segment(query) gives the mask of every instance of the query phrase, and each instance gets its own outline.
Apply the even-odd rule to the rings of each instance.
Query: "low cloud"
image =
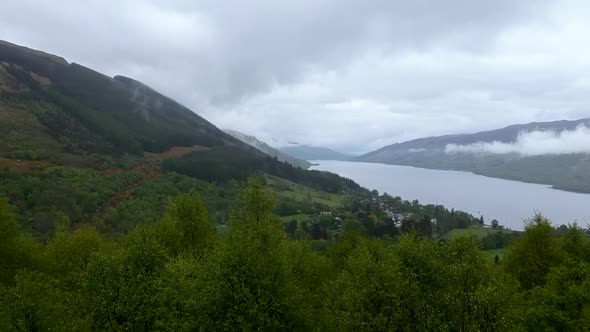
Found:
[[[532,156],[550,154],[590,153],[590,130],[587,126],[581,125],[574,130],[557,132],[555,131],[541,131],[521,132],[515,142],[511,143],[506,143],[497,141],[491,142],[479,142],[472,144],[464,145],[448,144],[445,148],[445,153],[486,153],[501,154],[516,153],[525,156]]]
[[[590,66],[589,55],[590,8],[586,0],[549,1],[545,0],[448,1],[324,0],[277,1],[269,0],[167,0],[86,0],[20,0],[0,2],[0,39],[59,55],[110,76],[122,75],[136,79],[187,106],[220,128],[235,128],[279,147],[291,141],[330,148],[353,154],[368,152],[390,144],[424,137],[492,130],[514,124],[590,117]]]

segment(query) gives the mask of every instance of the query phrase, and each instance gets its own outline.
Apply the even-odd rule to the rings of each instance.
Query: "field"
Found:
[[[297,215],[282,216],[281,219],[282,221],[287,222],[291,221],[292,220],[296,220],[298,223],[306,220],[310,217],[309,216],[308,214],[295,214]]]
[[[469,234],[482,238],[490,234],[493,234],[501,230],[490,228],[485,228],[478,225],[475,225],[465,229],[454,229],[444,234],[442,238],[446,239],[450,239],[452,238]]]
[[[492,261],[494,260],[496,255],[498,256],[501,261],[504,257],[506,253],[506,248],[498,248],[500,249],[482,250],[481,252],[484,256],[485,258],[490,260]]]
[[[277,199],[283,199],[303,202],[307,200],[334,208],[342,205],[344,197],[340,195],[332,194],[312,189],[274,176],[266,175],[265,178],[267,182],[267,187],[277,195]]]

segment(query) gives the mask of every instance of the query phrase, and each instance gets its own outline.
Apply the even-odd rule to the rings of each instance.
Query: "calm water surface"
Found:
[[[499,220],[501,224],[513,229],[523,229],[523,220],[530,217],[537,211],[552,220],[554,225],[571,223],[577,221],[580,226],[587,226],[590,222],[590,194],[579,194],[552,189],[545,185],[532,184],[486,177],[466,172],[433,170],[410,167],[379,164],[335,161],[313,161],[319,165],[312,168],[330,171],[351,179],[370,190],[375,189],[382,193],[386,192],[393,196],[399,196],[406,200],[418,199],[422,204],[440,204],[446,207],[465,211],[477,216],[483,215],[487,224],[493,219]]]

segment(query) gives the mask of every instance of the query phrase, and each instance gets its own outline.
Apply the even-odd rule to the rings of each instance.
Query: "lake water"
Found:
[[[470,213],[477,217],[483,215],[487,224],[493,219],[497,219],[501,224],[513,229],[524,229],[523,220],[532,217],[536,211],[550,219],[554,225],[577,222],[580,226],[585,227],[590,223],[590,194],[573,193],[552,189],[545,185],[525,183],[481,176],[466,172],[433,170],[405,166],[337,161],[314,161],[318,166],[311,167],[314,169],[330,171],[353,180],[366,188],[410,200],[418,199],[422,204],[438,204]]]

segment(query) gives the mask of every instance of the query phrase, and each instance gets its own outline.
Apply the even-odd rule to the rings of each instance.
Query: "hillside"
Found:
[[[525,135],[532,132],[543,133],[551,132],[562,133],[575,130],[581,125],[590,125],[590,119],[582,119],[573,121],[538,122],[520,125],[515,125],[500,129],[472,134],[452,135],[423,138],[405,142],[392,144],[354,159],[358,161],[403,165],[435,169],[470,171],[477,174],[507,179],[552,185],[554,188],[572,191],[590,193],[590,154],[580,153],[557,154],[553,153],[521,154],[510,150],[505,153],[490,151],[483,151],[481,147],[518,147],[519,135]]]
[[[145,152],[162,152],[176,146],[201,146],[205,147],[230,146],[245,149],[250,148],[225,133],[192,111],[141,83],[123,76],[108,77],[83,66],[73,63],[67,63],[64,59],[8,43],[2,42],[0,46],[0,78],[1,106],[6,117],[10,117],[10,124],[2,120],[3,129],[8,130],[17,121],[28,129],[12,128],[13,132],[19,129],[12,141],[19,141],[22,146],[6,144],[0,148],[0,154],[44,154],[44,149],[37,148],[28,142],[48,141],[52,148],[52,157],[59,151],[66,154],[97,153],[118,156],[125,154],[141,155]],[[40,127],[44,127],[41,137],[37,136]]]
[[[280,151],[293,156],[300,159],[307,160],[340,160],[345,161],[350,160],[352,156],[327,148],[323,147],[319,147],[306,145],[294,145],[292,146],[287,146],[280,148]]]
[[[43,240],[59,225],[75,228],[82,224],[91,224],[112,238],[126,233],[136,225],[160,219],[168,197],[189,192],[201,193],[213,219],[224,223],[230,203],[234,196],[235,181],[242,181],[249,177],[264,174],[284,179],[318,192],[341,195],[362,190],[358,184],[330,173],[304,170],[274,158],[224,132],[189,109],[140,82],[121,76],[109,77],[81,65],[69,63],[61,57],[0,41],[0,198],[7,198],[24,228]],[[321,204],[311,201],[306,206],[309,210],[320,209]]]
[[[246,143],[267,154],[272,157],[276,157],[280,161],[286,162],[296,167],[299,167],[305,169],[309,168],[312,165],[308,161],[296,158],[278,150],[259,140],[255,136],[247,135],[238,131],[229,129],[224,129],[225,132],[245,143]]]
[[[590,125],[590,119],[581,119],[573,121],[535,122],[523,124],[512,125],[504,128],[470,134],[447,135],[443,136],[422,138],[389,145],[369,153],[363,155],[358,158],[367,161],[381,162],[390,159],[395,153],[406,153],[410,149],[424,149],[437,150],[444,149],[449,144],[465,145],[480,142],[492,142],[494,141],[508,143],[516,141],[519,133],[535,131],[545,131],[550,130],[560,132],[566,130],[573,130],[583,124]]]

